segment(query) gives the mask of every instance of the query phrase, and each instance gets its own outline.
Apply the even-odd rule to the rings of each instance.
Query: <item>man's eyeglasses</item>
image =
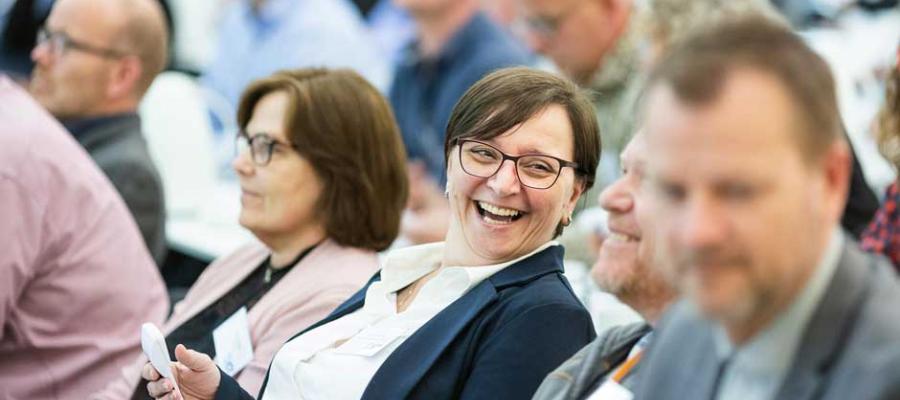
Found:
[[[527,187],[535,189],[547,189],[554,185],[560,175],[562,168],[567,167],[573,168],[577,173],[581,173],[578,164],[573,162],[547,155],[537,154],[529,154],[518,156],[511,156],[488,144],[475,140],[463,139],[458,142],[460,164],[463,170],[470,175],[483,178],[488,178],[496,174],[506,160],[514,161],[517,177],[520,183]]]
[[[49,51],[57,58],[62,56],[68,49],[76,50],[107,58],[120,58],[127,55],[119,51],[92,46],[74,39],[64,32],[56,32],[48,30],[45,26],[38,31],[37,38],[37,46],[45,44],[49,46]]]
[[[535,16],[527,17],[517,21],[514,28],[520,32],[530,32],[544,38],[548,39],[555,36],[566,19],[577,11],[583,2],[579,2],[568,7],[568,8],[554,16]]]
[[[238,155],[242,154],[249,149],[251,154],[251,158],[256,165],[261,166],[267,165],[271,160],[272,152],[276,146],[283,146],[289,148],[296,149],[295,145],[280,142],[264,134],[258,134],[252,137],[248,137],[246,133],[239,133],[236,138],[236,151]]]

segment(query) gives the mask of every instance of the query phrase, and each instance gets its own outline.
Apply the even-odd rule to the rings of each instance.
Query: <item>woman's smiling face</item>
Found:
[[[448,189],[451,217],[447,240],[448,259],[460,265],[487,265],[511,260],[527,254],[553,238],[558,225],[573,209],[583,189],[581,181],[573,168],[566,167],[561,169],[559,177],[553,185],[546,189],[533,189],[519,182],[514,161],[506,160],[494,175],[484,178],[471,175],[460,167],[460,146],[454,146],[448,160]],[[508,155],[541,154],[572,161],[574,152],[574,143],[572,127],[566,109],[559,105],[550,105],[521,124],[491,139],[481,140]]]

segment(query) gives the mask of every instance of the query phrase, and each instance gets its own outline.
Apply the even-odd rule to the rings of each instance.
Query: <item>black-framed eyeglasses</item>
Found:
[[[127,55],[116,50],[102,48],[90,45],[74,39],[64,32],[57,32],[49,30],[45,27],[41,27],[38,32],[36,44],[39,46],[45,44],[49,46],[49,51],[57,58],[62,56],[68,49],[76,50],[107,58],[120,58]]]
[[[562,168],[570,167],[577,173],[582,173],[577,163],[542,154],[526,154],[518,156],[511,156],[489,144],[475,140],[461,138],[458,142],[460,164],[464,172],[477,177],[488,178],[496,174],[507,159],[513,161],[518,180],[524,186],[535,189],[547,189],[553,186],[561,173]]]
[[[278,141],[265,134],[258,134],[251,137],[242,132],[236,136],[236,154],[241,155],[249,149],[251,154],[251,158],[256,166],[266,166],[271,160],[273,151],[276,146],[281,146],[292,149],[298,149],[295,145]]]

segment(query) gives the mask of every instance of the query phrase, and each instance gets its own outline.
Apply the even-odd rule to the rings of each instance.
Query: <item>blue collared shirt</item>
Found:
[[[528,51],[482,13],[476,13],[447,43],[436,58],[424,59],[419,55],[417,43],[412,43],[408,48],[404,59],[397,68],[390,94],[390,98],[410,159],[423,160],[430,175],[440,182],[445,180],[444,151],[443,145],[446,125],[454,105],[470,86],[493,70],[505,67],[530,64],[531,59]]]

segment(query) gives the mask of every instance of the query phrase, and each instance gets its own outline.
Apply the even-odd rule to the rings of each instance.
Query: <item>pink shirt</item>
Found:
[[[124,203],[88,155],[62,127],[20,88],[4,76],[0,76],[0,328],[0,399],[80,399],[112,380],[120,369],[134,359],[140,350],[139,326],[146,321],[162,323],[168,306],[166,290],[158,271]]]

